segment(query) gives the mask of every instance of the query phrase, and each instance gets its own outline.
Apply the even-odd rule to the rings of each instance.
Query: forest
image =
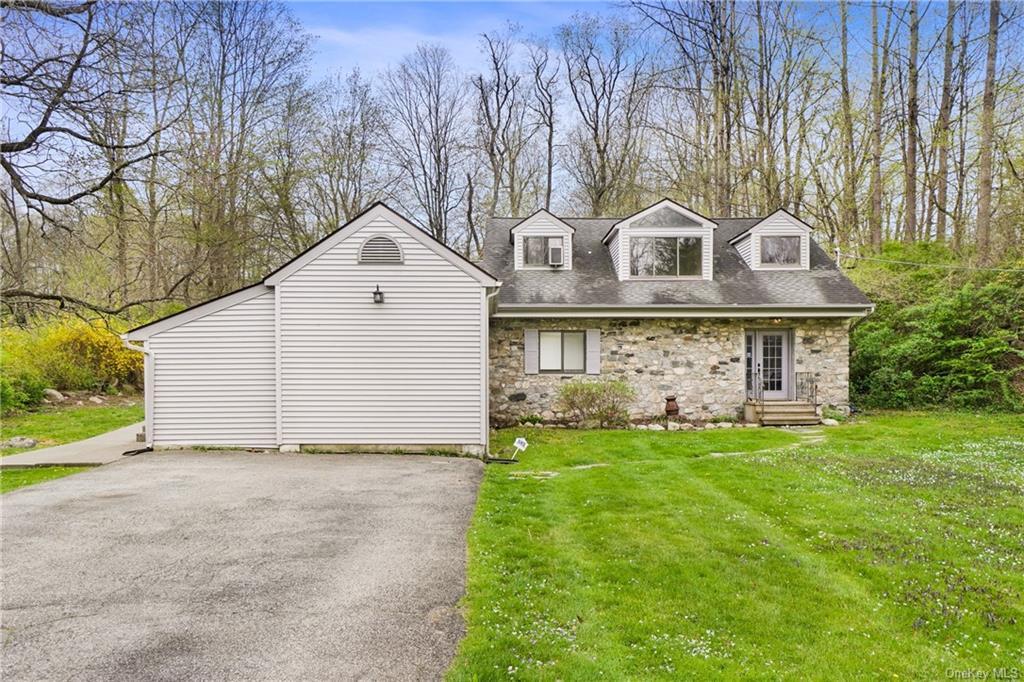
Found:
[[[317,43],[287,4],[263,1],[142,2],[3,0],[3,98],[0,284],[4,410],[40,403],[43,387],[124,391],[141,382],[139,357],[123,349],[115,333],[141,322],[250,284],[381,199],[469,258],[476,256],[490,216],[525,216],[542,207],[561,215],[624,216],[665,196],[712,217],[760,216],[782,207],[813,226],[817,241],[872,298],[878,311],[853,329],[851,367],[854,403],[868,407],[951,406],[1021,410],[1024,398],[1024,5],[1012,2],[769,2],[636,0],[579,15],[539,36],[509,23],[479,35],[475,69],[461,67],[446,44],[410,45],[407,55],[381,72],[319,73],[312,66]]]

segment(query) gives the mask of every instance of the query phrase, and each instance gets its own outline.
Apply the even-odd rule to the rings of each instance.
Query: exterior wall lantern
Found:
[[[376,304],[382,304],[384,301],[384,292],[380,291],[379,283],[373,293],[373,302]]]

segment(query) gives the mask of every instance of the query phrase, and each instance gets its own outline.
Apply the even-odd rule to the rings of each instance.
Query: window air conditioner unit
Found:
[[[548,253],[548,264],[551,266],[555,266],[559,267],[564,265],[563,256],[563,247],[560,240],[556,242],[549,242]]]

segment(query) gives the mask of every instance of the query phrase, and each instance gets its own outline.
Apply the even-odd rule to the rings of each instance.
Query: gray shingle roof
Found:
[[[759,222],[760,218],[738,219],[716,219],[713,256],[713,280],[655,281],[618,281],[610,256],[601,239],[621,218],[561,218],[575,228],[572,270],[515,270],[509,231],[524,218],[493,218],[489,221],[480,266],[503,282],[498,298],[499,306],[534,304],[609,307],[631,307],[655,305],[700,306],[773,306],[784,307],[827,306],[871,306],[870,301],[835,265],[812,239],[809,271],[752,271],[728,241]]]

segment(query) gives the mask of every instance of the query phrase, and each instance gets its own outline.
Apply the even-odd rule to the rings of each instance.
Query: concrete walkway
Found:
[[[96,466],[121,460],[123,452],[144,447],[144,444],[136,442],[136,435],[142,428],[143,424],[139,423],[83,440],[58,446],[33,450],[0,458],[0,468],[13,468],[47,466]]]

